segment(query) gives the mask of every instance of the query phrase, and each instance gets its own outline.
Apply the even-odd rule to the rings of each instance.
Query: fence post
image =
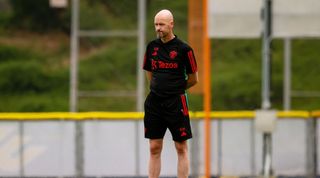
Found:
[[[200,176],[199,169],[200,171],[200,161],[199,157],[200,143],[200,124],[198,119],[195,119],[191,122],[192,126],[193,138],[190,143],[190,157],[191,173],[191,177],[195,177],[195,178]]]
[[[310,119],[307,120],[307,139],[306,137],[307,145],[307,163],[306,167],[307,171],[307,177],[310,178],[315,178],[317,175],[317,120],[316,116],[311,116]]]

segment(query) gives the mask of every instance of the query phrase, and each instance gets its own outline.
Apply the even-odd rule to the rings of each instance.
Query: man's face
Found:
[[[172,32],[173,24],[173,22],[168,19],[165,18],[160,16],[156,16],[154,22],[155,30],[158,38],[165,38],[169,35],[168,34]]]

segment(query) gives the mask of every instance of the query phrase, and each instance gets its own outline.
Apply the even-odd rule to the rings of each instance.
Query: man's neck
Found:
[[[175,36],[176,35],[172,34],[170,35],[166,38],[161,38],[161,41],[164,43],[166,43],[175,38]]]

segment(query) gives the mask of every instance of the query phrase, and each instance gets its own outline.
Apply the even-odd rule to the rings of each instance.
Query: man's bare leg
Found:
[[[188,152],[188,148],[187,141],[182,141],[184,142],[175,142],[175,145],[178,157],[178,178],[187,178],[189,174],[189,163]]]
[[[149,140],[150,150],[149,168],[149,178],[159,178],[161,167],[161,154],[163,142],[163,139],[151,139]]]

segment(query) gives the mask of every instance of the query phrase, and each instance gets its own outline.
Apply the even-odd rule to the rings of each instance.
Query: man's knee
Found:
[[[162,141],[156,140],[151,140],[150,143],[150,154],[153,155],[159,155],[161,153],[162,149]]]
[[[176,150],[178,154],[187,154],[188,153],[188,149],[187,142],[185,141],[183,142],[175,142],[175,144]]]

